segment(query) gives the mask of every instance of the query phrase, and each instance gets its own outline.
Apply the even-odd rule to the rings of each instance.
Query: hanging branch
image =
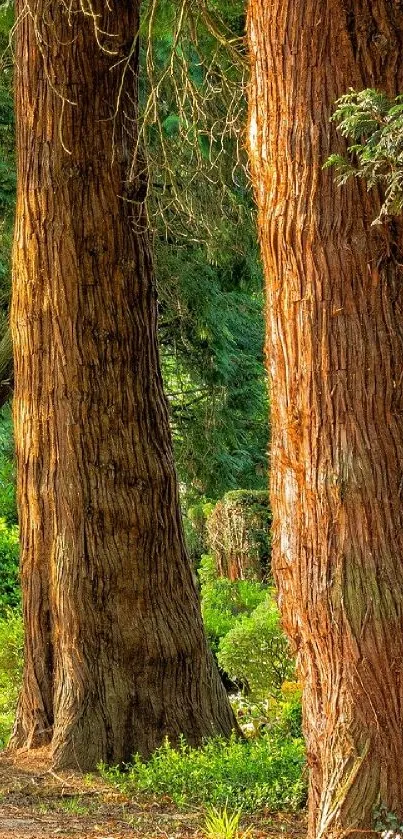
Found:
[[[244,145],[246,64],[244,38],[232,32],[224,21],[210,10],[208,3],[185,0],[176,5],[159,0],[144,2],[143,32],[146,81],[142,88],[139,145],[147,150],[146,162],[152,187],[149,194],[149,215],[151,226],[166,235],[198,242],[211,240],[222,225],[223,217],[237,223],[245,208],[241,203],[248,183]]]

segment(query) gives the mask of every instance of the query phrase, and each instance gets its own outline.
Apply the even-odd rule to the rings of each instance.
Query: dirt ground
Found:
[[[148,797],[129,798],[121,794],[96,775],[89,778],[76,773],[64,773],[56,774],[50,769],[49,756],[45,749],[33,752],[20,752],[12,756],[0,751],[0,839],[49,839],[54,836],[63,839],[137,839],[203,839],[204,810],[195,808],[187,812],[180,812],[167,797],[155,801]],[[265,837],[287,839],[301,839],[305,833],[305,816],[262,813],[254,817],[246,817],[243,826],[251,828],[253,839],[261,839]]]

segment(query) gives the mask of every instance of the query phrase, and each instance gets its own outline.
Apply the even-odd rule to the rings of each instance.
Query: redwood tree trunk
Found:
[[[387,810],[403,818],[403,281],[402,224],[370,227],[379,210],[378,196],[356,182],[338,189],[332,172],[321,170],[330,152],[344,150],[329,121],[335,99],[352,88],[377,87],[393,95],[403,90],[403,16],[401,4],[383,0],[250,0],[248,26],[252,68],[250,95],[249,142],[267,284],[267,354],[272,386],[272,422],[271,493],[274,522],[273,559],[284,623],[294,643],[304,686],[304,719],[310,774],[310,837],[371,836],[374,809],[382,803]]]
[[[89,769],[102,760],[112,764],[128,760],[136,750],[146,756],[166,738],[176,740],[181,733],[194,745],[213,733],[229,734],[235,720],[206,646],[197,595],[184,545],[166,404],[162,389],[156,338],[156,296],[143,202],[146,188],[145,173],[131,167],[136,138],[139,2],[116,0],[89,7],[100,16],[84,15],[81,6],[38,0],[29,8],[17,0],[16,104],[18,131],[18,193],[15,237],[12,318],[16,378],[14,406],[21,533],[23,602],[26,631],[24,680],[11,747],[34,746],[51,741],[55,765]]]

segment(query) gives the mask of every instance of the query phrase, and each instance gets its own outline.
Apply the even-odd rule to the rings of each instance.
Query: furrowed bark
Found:
[[[402,223],[390,222],[380,227],[370,227],[379,210],[379,196],[355,181],[341,190],[334,184],[334,174],[321,168],[331,152],[345,150],[329,121],[335,100],[350,89],[378,88],[393,96],[403,90],[403,17],[401,4],[380,0],[309,0],[305,4],[292,0],[250,0],[248,26],[252,68],[250,91],[249,144],[267,286],[267,355],[272,391],[271,499],[274,523],[273,560],[284,624],[298,653],[299,668],[304,685],[304,722],[310,772],[309,835],[314,839],[373,835],[373,811],[380,805],[403,818],[403,513],[401,499],[403,475],[403,326]]]
[[[163,394],[157,347],[156,295],[144,204],[147,182],[140,165],[132,169],[132,155],[136,144],[139,2],[113,2],[94,7],[97,18],[55,0],[51,4],[37,0],[17,25],[16,85],[18,184],[12,322],[15,363],[14,410],[18,468],[24,614],[26,629],[24,682],[11,747],[34,746],[52,738],[54,766],[92,768],[100,761],[114,764],[129,760],[135,751],[147,756],[168,737],[175,742],[182,733],[191,744],[199,744],[204,736],[230,733],[235,721],[206,644],[197,595],[184,545],[166,402]],[[18,0],[17,15],[26,6]]]

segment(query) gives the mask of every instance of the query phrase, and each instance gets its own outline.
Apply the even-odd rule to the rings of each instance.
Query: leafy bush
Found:
[[[297,738],[302,737],[302,689],[300,683],[296,682],[284,682],[282,688],[280,702],[280,711],[279,722],[280,726],[286,735]]]
[[[234,680],[241,682],[255,698],[263,698],[269,695],[278,696],[283,682],[294,677],[294,663],[287,640],[281,628],[278,609],[270,592],[251,614],[240,619],[235,624],[219,642],[217,657],[220,667]]]
[[[126,772],[102,769],[104,776],[126,794],[141,791],[151,793],[157,796],[169,795],[177,806],[186,806],[190,804],[220,807],[225,806],[232,809],[241,808],[246,812],[261,808],[295,810],[302,806],[306,797],[306,784],[304,776],[304,749],[302,741],[273,735],[241,742],[233,738],[229,741],[218,738],[210,740],[200,749],[191,748],[183,740],[176,749],[166,743],[157,750],[147,763],[137,755]]]
[[[14,608],[20,605],[19,562],[19,548],[18,527],[14,525],[9,528],[4,519],[0,519],[0,616],[4,616],[9,608]]]
[[[192,561],[196,564],[199,562],[201,556],[206,553],[207,545],[206,522],[214,507],[215,502],[201,497],[198,502],[190,505],[183,512],[183,519],[187,545],[188,551]]]
[[[233,582],[223,577],[217,579],[214,559],[208,555],[203,555],[199,570],[199,576],[201,584],[202,606],[202,611],[205,628],[213,653],[217,652],[220,639],[226,635],[233,628],[242,616],[251,614],[254,610],[266,597],[267,589],[262,583],[246,580],[238,580]]]
[[[21,614],[10,610],[4,617],[0,618],[0,749],[5,746],[10,734],[22,676],[23,652],[23,631]]]
[[[282,704],[280,722],[284,731],[290,736],[294,738],[302,738],[302,710],[301,697],[297,697]]]
[[[302,688],[298,682],[284,682],[281,689],[276,697],[269,696],[262,700],[256,700],[240,692],[231,696],[231,703],[239,725],[244,735],[248,737],[258,737],[264,732],[270,733],[275,732],[286,739],[290,737],[296,739],[302,738]]]

